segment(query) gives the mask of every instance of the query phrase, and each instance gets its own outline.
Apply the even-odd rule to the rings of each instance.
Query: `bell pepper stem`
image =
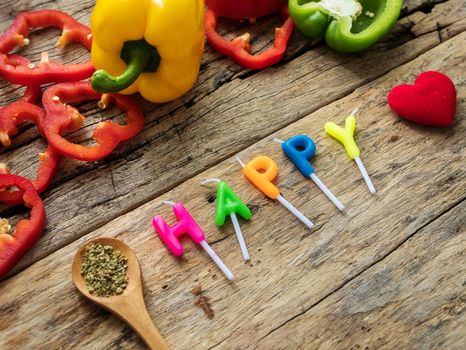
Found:
[[[159,57],[156,49],[144,40],[140,40],[136,41],[130,41],[125,43],[122,50],[121,57],[127,64],[126,70],[120,75],[115,77],[104,70],[97,70],[93,75],[91,79],[91,83],[94,90],[101,93],[113,93],[121,91],[127,88],[134,83],[142,72],[149,71],[153,72],[157,69],[159,61]]]
[[[116,77],[113,76],[104,70],[99,70],[94,73],[91,79],[92,86],[97,92],[106,93],[111,93],[118,92],[127,88],[138,78],[144,67],[146,62],[145,63],[144,58],[138,59],[134,58],[127,67],[125,71],[120,75]]]

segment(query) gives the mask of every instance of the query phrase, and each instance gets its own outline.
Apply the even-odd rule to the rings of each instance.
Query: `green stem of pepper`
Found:
[[[157,70],[160,60],[157,50],[151,45],[144,40],[139,40],[135,41],[129,41],[124,43],[121,53],[121,57],[127,65],[126,70],[120,75],[116,77],[103,70],[97,70],[93,75],[91,79],[92,86],[97,92],[106,93],[113,93],[121,91],[127,88],[144,72],[154,72]]]

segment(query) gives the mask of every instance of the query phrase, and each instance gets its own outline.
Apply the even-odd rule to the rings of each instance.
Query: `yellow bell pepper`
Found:
[[[193,85],[197,78],[204,46],[204,0],[97,0],[91,19],[91,28],[93,39],[91,54],[92,62],[97,70],[90,81],[95,90],[103,93],[116,92],[131,94],[139,91],[145,99],[159,103],[174,100],[188,91]]]

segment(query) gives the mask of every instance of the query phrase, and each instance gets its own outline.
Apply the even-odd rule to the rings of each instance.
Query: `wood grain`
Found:
[[[465,340],[464,327],[466,320],[466,267],[464,263],[466,248],[466,202],[463,200],[417,232],[399,246],[395,250],[323,300],[318,305],[296,315],[259,341],[257,348],[261,349],[310,348],[333,349],[382,349],[405,348],[440,349],[463,349]],[[301,337],[287,337],[297,329],[302,333]]]
[[[266,136],[318,109],[350,93],[355,89],[429,50],[448,38],[455,36],[466,28],[465,10],[461,0],[452,0],[444,4],[439,4],[428,14],[415,12],[400,20],[391,35],[366,53],[358,55],[345,55],[336,53],[322,45],[307,52],[308,44],[293,44],[291,52],[298,55],[285,64],[254,74],[244,72],[228,60],[207,50],[198,86],[182,100],[156,107],[140,101],[146,113],[146,125],[143,132],[130,142],[121,147],[105,161],[88,164],[62,161],[58,175],[49,191],[44,195],[49,218],[46,232],[39,244],[18,264],[17,272],[116,217],[156,197]],[[1,155],[0,159],[18,159],[15,168],[26,174],[33,171],[29,164],[42,144],[39,140]],[[418,36],[411,31],[419,20],[427,22],[431,15],[450,17],[443,27],[437,27]],[[85,128],[70,136],[75,140],[88,141],[91,127],[103,117],[87,121]],[[97,112],[94,104],[87,104],[83,107],[88,115],[95,116]],[[258,46],[262,47],[267,43],[258,42]]]
[[[170,346],[176,349],[239,348],[308,348],[308,344],[330,348],[342,344],[341,348],[384,345],[377,339],[386,336],[388,346],[430,344],[421,338],[428,334],[432,340],[458,349],[464,342],[464,328],[458,326],[464,318],[461,295],[464,272],[464,209],[466,145],[466,82],[464,78],[466,33],[461,33],[373,81],[357,88],[347,96],[313,112],[273,134],[284,139],[298,133],[307,133],[316,141],[318,153],[313,164],[321,178],[347,206],[346,214],[340,214],[315,187],[292,167],[268,136],[239,153],[244,162],[260,154],[272,155],[279,165],[280,173],[277,182],[284,196],[316,222],[315,230],[308,231],[283,208],[261,195],[242,177],[237,164],[231,157],[182,183],[163,195],[147,202],[49,255],[1,284],[0,343],[6,348],[62,347],[99,348],[134,348],[142,346],[134,334],[113,316],[102,312],[79,296],[70,282],[70,264],[75,251],[84,240],[102,236],[113,236],[123,240],[135,251],[140,261],[145,285],[145,297],[151,316]],[[434,129],[410,124],[395,117],[386,104],[385,95],[394,85],[413,81],[416,75],[425,70],[441,70],[452,78],[458,89],[458,108],[456,126],[446,129]],[[160,205],[161,200],[178,200],[183,202],[205,229],[208,241],[236,275],[237,283],[229,284],[205,254],[185,240],[186,253],[182,259],[172,258],[156,237],[149,221],[154,214],[170,215],[169,208]],[[218,230],[213,222],[215,188],[200,187],[199,181],[208,177],[219,177],[229,182],[237,193],[251,205],[254,215],[252,222],[241,223],[252,257],[251,264],[244,264],[231,225]],[[329,120],[341,123],[350,110],[360,106],[356,139],[362,151],[361,156],[379,192],[375,197],[369,194],[354,163],[349,160],[339,144],[323,134],[323,123]],[[195,299],[190,290],[200,283],[216,315],[211,321],[194,305]],[[451,322],[433,329],[429,325],[448,299],[447,309],[438,319],[453,309]],[[374,338],[363,338],[362,317],[370,330],[378,319],[388,330],[376,329]],[[414,304],[417,290],[424,301],[433,299],[424,316],[413,312],[423,312]],[[411,337],[397,341],[396,334],[387,334],[398,330]],[[265,83],[254,89],[254,93],[268,89]],[[308,327],[308,318],[317,326],[312,333]],[[294,60],[279,69],[295,68]],[[295,105],[305,102],[290,96]],[[382,289],[371,294],[371,286]],[[456,276],[461,276],[455,283],[448,283]],[[321,339],[313,338],[313,334],[326,336]],[[24,333],[24,329],[33,329],[35,333]],[[386,284],[379,281],[390,277]],[[105,194],[107,188],[97,189]],[[295,60],[303,60],[307,53]]]

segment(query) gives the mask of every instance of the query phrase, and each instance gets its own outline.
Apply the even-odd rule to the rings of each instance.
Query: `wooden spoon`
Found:
[[[72,267],[72,280],[79,291],[87,298],[98,305],[111,312],[128,324],[142,339],[150,349],[164,350],[169,348],[165,341],[158,331],[150,317],[144,302],[142,289],[141,272],[137,258],[133,251],[124,243],[118,239],[110,238],[99,238],[87,242],[78,249],[74,257]],[[127,259],[127,266],[128,284],[122,294],[108,297],[100,297],[90,294],[81,273],[82,259],[82,252],[90,243],[97,243],[111,246],[116,250],[120,251]]]

